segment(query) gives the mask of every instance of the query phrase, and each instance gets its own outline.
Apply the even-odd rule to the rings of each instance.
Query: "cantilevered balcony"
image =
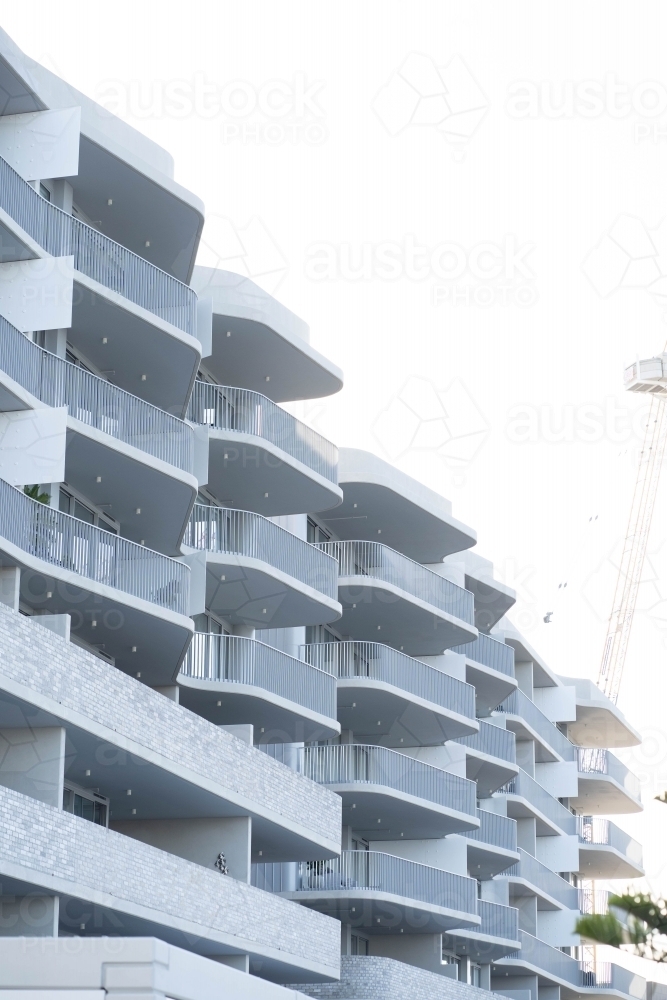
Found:
[[[489,715],[500,703],[505,698],[517,688],[517,682],[514,675],[514,649],[509,645],[483,633],[479,633],[476,640],[454,647],[451,652],[464,655],[466,659],[466,680],[476,687],[477,711],[480,716]]]
[[[634,878],[644,876],[642,846],[608,819],[596,816],[576,816],[576,829],[579,841],[579,873],[583,878],[596,879]]]
[[[536,896],[538,901],[537,906],[538,910],[578,909],[579,890],[523,849],[519,849],[520,860],[496,877],[509,882],[510,901],[527,896]]]
[[[569,741],[524,692],[517,689],[497,707],[496,712],[505,716],[505,724],[508,729],[515,733],[518,740],[532,740],[535,745],[535,762],[573,761],[575,757],[575,748]]]
[[[184,540],[186,546],[206,551],[206,606],[233,624],[244,624],[266,629],[321,624],[340,618],[340,606],[337,600],[337,569],[335,561],[326,553],[257,513],[195,504]]]
[[[475,638],[473,597],[469,592],[381,543],[365,541],[322,542],[318,546],[337,560],[339,575],[339,598],[343,607],[341,630],[356,640],[381,641],[413,655],[436,655],[452,645]]]
[[[340,745],[293,748],[279,744],[261,749],[340,795],[343,801],[343,823],[371,840],[424,839],[439,838],[449,834],[477,828],[479,824],[476,814],[476,785],[466,779],[390,749],[368,745]]]
[[[487,880],[516,862],[519,857],[517,850],[517,825],[515,820],[486,810],[477,809],[477,816],[480,821],[479,829],[464,832],[467,843],[468,868],[472,875],[481,880]]]
[[[351,730],[357,738],[367,738],[374,743],[390,747],[436,745],[458,736],[476,733],[479,725],[475,718],[475,692],[472,686],[386,645],[370,642],[347,641],[312,644],[302,648],[303,658],[323,670],[331,671],[338,680],[338,718],[343,728]]]
[[[507,906],[489,901],[477,899],[477,910],[481,921],[479,927],[468,929],[460,928],[450,932],[443,938],[443,946],[471,960],[486,963],[496,960],[515,951],[519,944],[518,910],[512,906]]]
[[[197,296],[191,288],[45,199],[0,156],[0,210],[6,226],[12,223],[19,245],[15,259],[73,256],[76,290],[70,339],[101,371],[113,370],[115,383],[130,391],[140,392],[143,398],[177,412],[184,407],[201,355],[201,346],[197,340]],[[142,382],[140,377],[148,372],[151,377]]]
[[[640,781],[625,765],[608,750],[595,748],[591,749],[576,748],[579,783],[579,793],[577,797],[570,800],[572,806],[579,811],[595,815],[600,814],[625,814],[642,811]]]
[[[253,723],[255,738],[258,742],[294,742],[323,740],[339,735],[340,726],[336,719],[336,678],[328,672],[256,640],[241,636],[195,633],[178,678],[181,704],[218,725],[245,723]]]
[[[3,566],[21,566],[20,600],[23,606],[34,613],[71,615],[73,633],[115,660],[117,666],[151,684],[168,684],[175,676],[192,634],[192,622],[189,616],[189,569],[186,565],[31,499],[21,491],[0,480],[0,560]]]
[[[180,543],[197,490],[197,481],[193,474],[194,438],[192,428],[185,422],[81,368],[38,347],[0,315],[0,410],[25,409],[38,400],[52,407],[66,406],[68,410],[65,480],[95,503],[100,505],[121,524],[125,535],[160,551],[175,555],[180,554]],[[23,388],[30,396],[20,393],[18,387]]]
[[[337,485],[338,450],[334,445],[265,396],[245,389],[213,385],[198,380],[194,385],[187,416],[192,422],[209,428],[209,488],[230,506],[272,516],[322,510],[336,506],[342,499],[342,491]]]
[[[505,786],[494,793],[494,796],[507,796],[507,815],[515,819],[528,818],[535,818],[537,822],[537,836],[548,836],[563,833],[570,835],[575,834],[575,816],[533,778],[521,769],[518,775]]]
[[[481,922],[477,912],[476,883],[473,879],[376,851],[344,851],[340,857],[331,860],[290,865],[253,865],[252,883],[259,888],[278,893],[369,934],[436,933],[463,926],[479,931]]]
[[[518,774],[519,769],[516,763],[515,733],[480,720],[478,733],[459,738],[454,741],[466,747],[466,776],[477,783],[477,793],[479,798],[486,798]]]

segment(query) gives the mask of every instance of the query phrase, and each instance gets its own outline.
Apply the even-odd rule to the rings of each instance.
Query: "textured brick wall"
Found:
[[[283,765],[87,652],[69,643],[35,622],[0,605],[0,690],[4,676],[50,698],[92,720],[193,771],[279,814],[287,825],[300,824],[317,835],[340,843],[341,801],[338,796]]]
[[[239,947],[251,950],[253,942],[261,955],[264,946],[285,952],[285,960],[298,965],[299,958],[324,965],[337,974],[340,949],[339,922],[313,911],[182,859],[0,786],[0,872],[16,874],[10,866],[20,864],[24,881],[40,886],[52,887],[51,878],[65,880],[73,896],[99,902],[120,912],[136,905],[148,908],[146,916],[169,927],[182,920],[190,923],[189,933],[212,937],[216,931],[239,938]]]

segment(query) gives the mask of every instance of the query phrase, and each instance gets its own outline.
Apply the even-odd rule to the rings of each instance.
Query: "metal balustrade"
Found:
[[[337,600],[338,578],[336,563],[328,554],[259,514],[235,509],[212,507],[196,504],[193,509],[184,539],[185,545],[210,552],[252,558],[267,564],[334,600]]]
[[[520,770],[519,774],[494,794],[499,795],[516,795],[523,798],[538,811],[550,821],[556,825],[568,835],[574,834],[576,827],[576,817],[534,779],[524,771]]]
[[[452,648],[452,652],[464,655],[470,659],[514,678],[514,649],[509,645],[481,632],[477,639],[467,643]]]
[[[477,912],[481,919],[481,924],[479,928],[474,928],[474,931],[481,934],[513,941],[519,940],[518,909],[488,901],[477,899]]]
[[[613,848],[641,867],[643,862],[642,848],[639,843],[609,820],[596,816],[580,816],[576,816],[576,832],[581,843],[593,845],[608,846]]]
[[[517,851],[517,827],[516,820],[485,810],[477,809],[477,816],[480,821],[479,829],[464,831],[463,836],[481,843],[490,845],[513,852]]]
[[[80,421],[184,471],[193,472],[194,431],[187,423],[85,370],[37,346],[0,315],[0,369],[42,402],[54,407],[67,406],[70,415]]]
[[[318,543],[318,548],[337,559],[340,577],[365,577],[393,585],[419,599],[470,624],[474,625],[474,601],[473,594],[396,551],[378,542],[362,541],[338,541]]]
[[[209,384],[198,380],[194,385],[187,416],[192,422],[227,432],[251,435],[265,439],[332,483],[337,483],[338,459],[338,450],[336,446],[272,401],[259,393],[244,389]]]
[[[586,774],[598,774],[607,775],[618,783],[629,795],[638,800],[641,798],[641,785],[639,779],[617,758],[609,750],[594,748],[577,748],[577,756],[578,772]]]
[[[481,720],[479,732],[466,736],[457,738],[453,741],[477,751],[512,763],[516,763],[515,733]]]
[[[501,877],[514,878],[520,878],[537,887],[569,909],[577,909],[579,900],[578,889],[519,847],[520,860],[509,868],[501,873]]]
[[[384,682],[432,703],[472,719],[475,717],[475,691],[474,687],[391,647],[378,643],[358,641],[316,643],[302,646],[299,652],[305,660],[323,670],[327,670],[339,678],[366,678]]]
[[[635,997],[639,1000],[645,996],[646,984],[642,978],[628,969],[618,966],[613,963],[594,961],[581,961],[580,966],[583,987],[592,988],[606,988],[630,996]]]
[[[0,156],[0,207],[52,257],[73,256],[76,270],[193,336],[197,334],[196,295],[191,288],[85,223],[47,201]]]
[[[578,889],[578,903],[579,909],[582,914],[607,914],[609,911],[609,899],[612,894],[610,891],[597,889],[586,886]]]
[[[91,581],[102,584],[183,615],[188,615],[189,597],[189,566],[38,502],[0,479],[0,536],[26,553],[58,568],[69,571]]]
[[[575,748],[570,742],[523,691],[516,689],[496,708],[497,712],[516,716],[526,722],[535,733],[564,760],[572,762],[575,758]]]
[[[383,786],[474,817],[476,813],[476,783],[390,749],[377,746],[353,744],[324,746],[295,747],[282,744],[267,744],[260,747],[263,751],[320,784],[327,785]]]
[[[558,949],[549,945],[524,931],[519,929],[519,939],[521,943],[521,949],[507,956],[500,964],[505,965],[517,961],[523,961],[535,967],[546,975],[566,982],[576,987],[583,985],[582,980],[582,974],[579,962]]]
[[[181,669],[182,676],[213,682],[226,682],[254,686],[332,719],[336,719],[336,681],[333,675],[257,640],[240,636],[200,633],[194,635]]]

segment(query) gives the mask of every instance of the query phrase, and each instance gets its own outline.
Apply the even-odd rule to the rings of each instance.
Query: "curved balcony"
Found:
[[[356,640],[371,641],[380,640],[411,655],[437,655],[450,646],[475,637],[473,597],[469,592],[398,552],[378,542],[346,541],[319,543],[317,547],[337,559],[339,596],[343,609],[341,630]]]
[[[478,930],[481,923],[477,912],[476,883],[473,879],[376,851],[343,851],[339,859],[289,865],[253,865],[252,883],[260,888],[277,893],[334,918],[368,934],[437,933],[462,925]]]
[[[452,648],[451,652],[466,656],[466,680],[475,686],[479,714],[488,716],[507,696],[517,689],[517,682],[514,675],[514,648],[484,633],[479,633],[477,639]]]
[[[486,963],[494,961],[515,951],[520,943],[518,920],[519,912],[514,906],[507,906],[489,901],[477,899],[477,909],[480,920],[480,926],[469,930],[463,929],[453,930],[443,938],[443,946],[454,951],[458,954],[477,962]]]
[[[184,564],[30,499],[21,491],[0,480],[0,558],[3,565],[21,567],[20,600],[25,607],[36,613],[72,615],[72,633],[115,660],[117,666],[152,685],[168,684],[175,676],[192,634],[192,621],[187,616],[189,609],[189,568]]]
[[[508,729],[515,733],[518,740],[532,740],[535,744],[535,762],[575,761],[575,748],[570,742],[523,691],[517,689],[497,707],[496,712],[505,715],[505,724]]]
[[[209,486],[216,496],[221,497],[231,506],[272,516],[328,509],[340,503],[343,495],[337,484],[338,449],[334,445],[265,396],[245,389],[213,385],[198,380],[194,385],[187,416],[192,422],[209,428]]]
[[[557,948],[551,946],[522,930],[518,930],[521,949],[501,960],[492,967],[492,989],[501,988],[505,973],[509,971],[512,976],[521,976],[538,975],[540,983],[560,985],[577,989],[583,985],[583,977],[579,962]]]
[[[475,691],[471,686],[433,667],[380,643],[348,641],[313,644],[302,647],[303,658],[323,670],[331,671],[338,680],[338,718],[343,728],[351,730],[359,737],[387,747],[438,745],[457,736],[476,732],[478,724],[475,718]]]
[[[477,793],[479,798],[486,798],[518,774],[519,769],[516,763],[515,733],[480,720],[478,733],[460,738],[454,741],[466,747],[466,776],[477,783]]]
[[[515,820],[486,810],[477,809],[477,815],[481,825],[478,829],[465,832],[463,836],[468,840],[467,847],[468,869],[472,875],[481,880],[488,880],[516,862],[519,857],[517,850],[517,825]]]
[[[240,636],[196,633],[189,648],[178,678],[181,704],[217,725],[252,723],[256,740],[260,742],[297,742],[331,738],[339,734],[340,727],[336,720],[336,682],[332,674],[256,640]]]
[[[74,300],[72,326],[69,337],[101,371],[114,371],[116,383],[158,405],[179,410],[184,407],[201,357],[201,346],[197,340],[197,296],[191,288],[116,242],[46,200],[0,156],[0,209],[47,255],[55,257],[73,256],[77,291]],[[141,375],[151,371],[151,378],[142,383]],[[21,256],[35,256],[35,251],[26,249]]]
[[[197,490],[197,482],[193,474],[194,435],[191,427],[183,421],[81,368],[38,347],[0,315],[0,380],[7,398],[0,398],[0,409],[23,409],[27,401],[17,395],[12,380],[41,402],[53,407],[67,406],[68,412],[68,431],[65,472],[66,481],[95,503],[102,506],[121,524],[127,537],[169,554],[180,555],[180,543]]]
[[[340,606],[337,600],[337,574],[335,561],[324,552],[257,513],[195,504],[184,540],[184,545],[206,551],[206,607],[228,620],[232,625],[246,624],[262,629],[328,623],[340,617]]]
[[[338,793],[343,801],[343,823],[371,840],[424,839],[440,838],[448,834],[476,828],[479,824],[476,814],[476,787],[474,782],[384,747],[365,745],[340,745],[293,748],[279,744],[262,749],[306,776]]]
[[[578,909],[579,897],[579,889],[568,882],[521,848],[519,848],[520,860],[496,877],[510,881],[510,901],[527,896],[538,896],[538,910]]]
[[[594,749],[577,748],[576,752],[579,782],[579,795],[569,801],[575,809],[591,814],[626,814],[642,811],[641,796],[641,788],[639,780],[622,762],[606,749]]]
[[[494,796],[502,795],[507,797],[507,815],[513,819],[536,818],[537,836],[546,836],[564,833],[570,835],[575,833],[576,817],[534,779],[521,769],[517,776],[496,792]]]
[[[644,875],[642,849],[641,845],[609,820],[596,816],[576,816],[576,830],[579,841],[579,873],[582,877],[593,879],[637,878]]]

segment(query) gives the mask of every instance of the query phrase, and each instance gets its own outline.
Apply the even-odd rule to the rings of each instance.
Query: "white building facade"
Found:
[[[0,31],[0,812],[0,998],[127,997],[199,1000],[226,995],[257,1000],[310,996],[338,1000],[475,1000],[481,990],[521,1000],[598,996],[655,1000],[653,987],[619,966],[600,964],[573,933],[579,912],[604,912],[607,897],[592,882],[642,875],[641,848],[606,816],[641,810],[638,781],[610,750],[639,743],[639,735],[591,682],[557,677],[506,618],[515,598],[474,550],[475,532],[454,518],[448,502],[371,454],[337,448],[279,405],[338,392],[343,374],[309,345],[307,325],[245,277],[194,265],[204,218],[203,204],[174,181],[167,153],[25,56]]]

